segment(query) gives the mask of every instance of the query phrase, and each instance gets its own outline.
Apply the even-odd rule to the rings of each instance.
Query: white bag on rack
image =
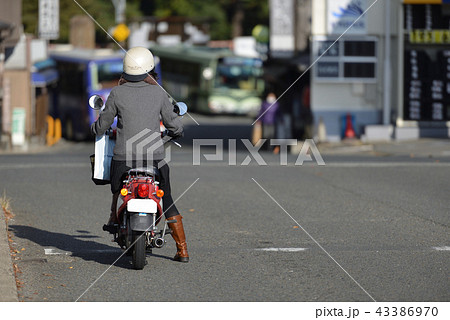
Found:
[[[115,144],[115,140],[111,139],[108,134],[105,134],[100,136],[96,136],[95,149],[95,161],[94,166],[93,179],[102,180],[105,182],[110,182],[110,175],[111,161],[113,157],[113,152]]]

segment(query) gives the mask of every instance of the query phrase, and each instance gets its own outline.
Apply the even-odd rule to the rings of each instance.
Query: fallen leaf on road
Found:
[[[300,228],[297,226],[293,226],[294,229]]]

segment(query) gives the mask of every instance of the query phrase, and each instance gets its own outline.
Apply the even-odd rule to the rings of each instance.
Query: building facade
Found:
[[[312,4],[311,59],[313,66],[311,76],[311,105],[316,125],[321,119],[325,125],[328,140],[337,141],[345,137],[346,119],[350,115],[356,135],[368,140],[403,139],[412,139],[422,137],[449,137],[450,103],[450,36],[450,1],[444,0],[314,0]]]

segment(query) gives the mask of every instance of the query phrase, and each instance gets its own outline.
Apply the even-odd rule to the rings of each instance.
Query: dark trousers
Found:
[[[171,195],[170,176],[170,170],[168,164],[164,163],[159,170],[159,176],[157,176],[157,181],[159,181],[159,187],[164,191],[163,202],[163,211],[165,214],[166,219],[180,214],[179,213],[175,205],[173,199]],[[113,194],[119,193],[123,185],[123,180],[125,180],[128,170],[133,169],[126,165],[126,161],[119,161],[113,159],[111,163],[111,190]],[[161,160],[154,160],[152,163],[153,166],[157,168]],[[139,163],[139,167],[146,167],[148,162],[144,161]]]

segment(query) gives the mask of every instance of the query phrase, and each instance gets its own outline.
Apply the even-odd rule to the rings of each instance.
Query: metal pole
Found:
[[[391,49],[391,4],[390,0],[385,0],[385,37],[384,70],[384,95],[383,118],[383,125],[390,125],[391,103]]]

